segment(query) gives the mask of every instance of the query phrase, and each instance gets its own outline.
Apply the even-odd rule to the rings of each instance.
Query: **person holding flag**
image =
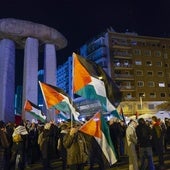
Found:
[[[64,136],[63,140],[63,144],[67,151],[67,165],[68,165],[70,170],[84,170],[85,163],[87,162],[88,158],[88,152],[86,143],[84,135],[79,131],[79,125],[81,124],[75,124],[75,122],[71,128],[71,124],[70,126],[70,131]]]

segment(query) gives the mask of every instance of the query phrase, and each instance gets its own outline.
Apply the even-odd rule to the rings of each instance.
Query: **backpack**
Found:
[[[15,143],[19,142],[23,141],[23,140],[20,134],[15,134],[13,137],[13,142],[17,142]]]

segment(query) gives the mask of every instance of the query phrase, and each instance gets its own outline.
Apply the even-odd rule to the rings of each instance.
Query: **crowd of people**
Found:
[[[57,158],[62,160],[62,169],[65,170],[68,168],[71,170],[83,170],[87,162],[89,165],[89,170],[93,170],[95,164],[97,163],[100,169],[104,170],[107,166],[103,160],[100,150],[94,141],[94,138],[80,132],[79,129],[82,123],[78,122],[73,123],[69,122],[64,122],[58,123],[52,122],[43,123],[31,122],[27,120],[22,122],[18,125],[14,123],[5,123],[0,120],[0,169],[5,170],[24,170],[28,166],[38,161],[41,161],[44,170],[52,169],[50,163],[53,158]],[[113,118],[108,121],[109,131],[110,129],[110,135],[115,151],[118,163],[123,156],[127,155],[129,158],[129,170],[155,170],[153,159],[153,155],[158,156],[159,164],[160,169],[164,167],[164,161],[163,154],[167,149],[168,144],[170,144],[170,119],[166,118],[163,122],[155,116],[153,116],[151,121],[147,121],[142,118],[138,120],[131,120],[127,125],[124,121],[117,118]]]

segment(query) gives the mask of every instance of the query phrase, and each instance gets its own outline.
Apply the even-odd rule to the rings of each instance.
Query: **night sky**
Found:
[[[126,31],[135,32],[141,35],[147,36],[170,37],[170,0],[145,0],[141,1],[135,0],[106,0],[102,1],[98,0],[58,0],[5,0],[0,2],[0,18],[13,18],[27,20],[38,23],[46,25],[52,27],[56,29],[65,36],[68,41],[68,46],[65,48],[57,52],[58,59],[58,63],[61,64],[74,52],[82,45],[87,41],[108,28],[111,27],[117,32],[124,32]],[[23,59],[18,56],[17,63],[21,63]],[[16,65],[18,71],[22,68],[19,68],[20,64]]]

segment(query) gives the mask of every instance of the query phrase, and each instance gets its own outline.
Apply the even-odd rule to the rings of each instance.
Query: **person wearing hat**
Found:
[[[126,135],[125,146],[127,153],[129,157],[129,170],[136,170],[140,169],[138,167],[138,161],[136,149],[137,141],[136,128],[138,124],[136,120],[131,120],[129,123],[129,124],[126,130]]]

